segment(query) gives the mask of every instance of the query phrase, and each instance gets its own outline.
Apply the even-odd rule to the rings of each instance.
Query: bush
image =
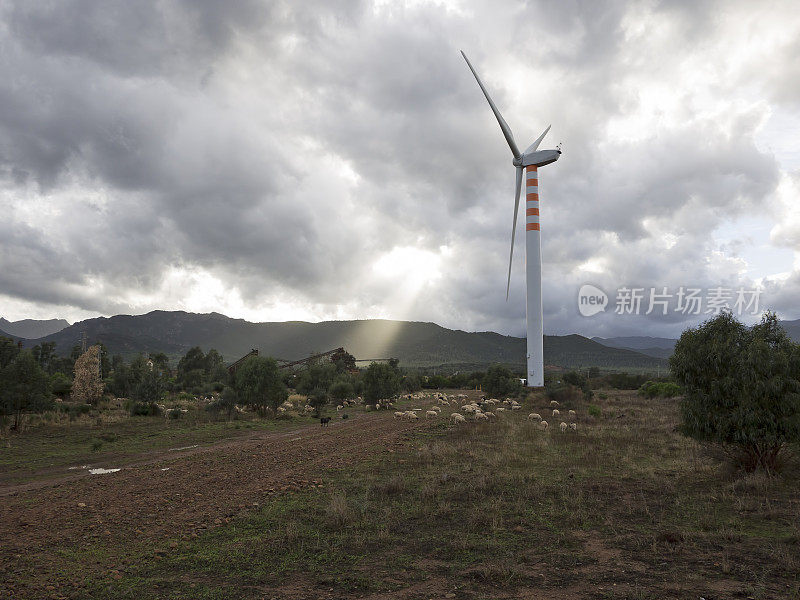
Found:
[[[129,400],[126,407],[131,416],[157,416],[160,414],[160,410],[155,403],[142,402]]]
[[[677,396],[681,394],[681,387],[672,382],[661,382],[647,381],[639,388],[638,393],[643,396],[649,398],[661,397],[664,398],[669,398]]]
[[[330,396],[337,400],[342,400],[354,397],[355,394],[353,386],[350,382],[343,378],[339,378],[330,386]]]
[[[484,390],[489,397],[496,398],[514,396],[518,396],[522,390],[522,385],[518,378],[508,369],[500,365],[492,365],[487,371],[484,381]]]
[[[590,416],[595,417],[600,417],[601,415],[601,409],[596,405],[592,404],[588,406],[587,411]]]
[[[568,384],[564,385],[555,385],[552,387],[546,389],[546,395],[549,401],[555,400],[562,404],[566,403],[567,404],[573,403],[579,400],[581,396],[581,392],[577,387]]]
[[[606,376],[606,382],[608,386],[615,389],[632,390],[638,389],[648,379],[643,375],[634,375],[626,373],[614,373]]]
[[[232,386],[228,386],[223,389],[221,396],[207,405],[206,410],[213,413],[224,412],[227,414],[228,419],[230,419],[235,411],[235,407],[239,400],[236,390]]]
[[[670,361],[672,372],[686,392],[681,405],[682,433],[699,441],[719,446],[738,464],[748,472],[760,468],[769,472],[779,468],[781,456],[790,445],[800,443],[800,347],[789,339],[773,313],[766,313],[758,325],[748,329],[727,311],[694,328],[686,330],[677,343]]]
[[[263,416],[268,408],[275,414],[279,405],[288,399],[288,390],[282,379],[282,375],[275,359],[258,356],[250,356],[238,370],[235,377],[236,383],[235,387],[239,396],[245,404],[253,408]]]
[[[330,397],[328,393],[324,388],[319,387],[312,390],[308,395],[308,404],[314,408],[318,417],[324,407],[328,404]]]
[[[373,404],[382,399],[387,399],[397,395],[400,389],[400,375],[397,369],[393,364],[379,363],[372,362],[365,372],[363,378],[363,393],[366,404]]]

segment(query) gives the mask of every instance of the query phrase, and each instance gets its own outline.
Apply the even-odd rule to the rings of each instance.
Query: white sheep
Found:
[[[537,413],[530,413],[528,416],[528,420],[535,420],[539,422],[540,422],[542,421],[542,417]]]
[[[560,429],[562,433],[567,431],[568,426],[566,422],[561,422],[560,425]]]
[[[556,407],[560,406],[560,403],[558,401],[554,400],[553,399],[550,403],[551,408],[552,407]]]
[[[576,411],[571,409],[568,412],[569,418],[571,419],[575,419],[576,417]]]
[[[434,417],[438,416],[438,412],[433,410],[428,410],[430,411],[426,411],[426,418],[430,417]]]
[[[569,424],[569,428],[573,431],[576,431],[577,429],[577,424],[574,422],[573,422]]]
[[[554,409],[552,412],[552,416],[555,418],[560,416],[560,412],[558,409]]]
[[[344,407],[343,405],[337,405],[336,409],[337,411],[341,411]]]
[[[461,423],[466,422],[466,420],[464,416],[458,413],[452,413],[450,416],[450,420],[454,423]]]
[[[488,421],[489,419],[486,415],[486,414],[478,412],[479,413],[476,413],[474,417],[475,421],[481,420],[485,420]]]
[[[502,412],[506,410],[507,409],[503,407],[499,407],[495,409],[495,412]]]
[[[547,421],[542,420],[539,424],[540,429],[545,430],[547,430],[548,426],[548,425]]]
[[[433,407],[432,405],[430,410],[434,411],[438,412],[437,413],[441,411],[441,407],[437,406],[439,405],[434,405]]]
[[[516,404],[518,405],[513,405],[511,406],[511,410],[520,410],[522,408],[521,405],[520,405]]]
[[[419,418],[418,416],[415,412],[411,411],[406,411],[405,415],[407,419],[412,420],[416,420]]]
[[[496,416],[493,412],[489,411],[483,413],[486,417],[492,419],[496,418]]]
[[[394,411],[394,418],[404,418],[405,416],[405,412],[400,411],[396,411],[395,413]]]
[[[461,407],[461,410],[466,413],[475,413],[475,409],[476,408],[471,405],[465,405]]]

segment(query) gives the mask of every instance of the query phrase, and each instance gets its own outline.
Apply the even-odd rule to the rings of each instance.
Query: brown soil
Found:
[[[329,427],[313,425],[286,432],[267,432],[182,451],[162,451],[125,466],[120,472],[102,475],[62,474],[28,483],[0,486],[0,547],[0,597],[59,597],[81,586],[67,574],[50,572],[56,556],[65,550],[83,550],[110,537],[114,543],[101,545],[120,554],[85,566],[107,572],[125,564],[125,547],[135,541],[137,547],[152,547],[155,557],[169,550],[168,540],[195,535],[205,529],[226,524],[231,518],[256,508],[273,494],[295,491],[308,486],[324,487],[327,469],[345,467],[403,444],[404,433],[425,426],[425,420],[415,423],[395,420],[385,413],[354,414],[348,421],[333,421]],[[15,574],[38,572],[31,589],[20,583]]]

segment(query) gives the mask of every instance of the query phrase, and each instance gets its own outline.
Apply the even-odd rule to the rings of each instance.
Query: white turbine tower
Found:
[[[538,167],[557,161],[561,154],[560,149],[550,150],[538,150],[539,145],[549,130],[550,125],[524,152],[520,153],[509,127],[501,115],[471,63],[462,50],[463,56],[488,102],[499,124],[503,134],[513,154],[513,164],[516,169],[516,186],[507,287],[507,300],[510,287],[510,281],[517,217],[524,169],[526,181],[526,287],[527,309],[527,385],[531,387],[540,387],[544,385],[542,294],[541,287],[541,251],[538,182]]]

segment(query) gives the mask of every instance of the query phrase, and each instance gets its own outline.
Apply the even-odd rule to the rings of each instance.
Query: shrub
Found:
[[[345,379],[339,378],[330,386],[330,396],[337,400],[343,400],[348,398],[352,398],[355,394],[353,386],[350,382]]]
[[[555,400],[562,404],[567,403],[573,403],[580,399],[581,393],[577,387],[569,384],[565,385],[554,385],[553,387],[547,388],[546,393],[548,400]]]
[[[661,382],[647,381],[639,388],[638,392],[639,394],[648,398],[653,398],[658,397],[669,398],[677,396],[681,394],[681,387],[672,382]]]
[[[639,375],[624,373],[614,373],[606,376],[606,381],[609,387],[616,389],[634,390],[639,388],[648,379],[643,375]]]
[[[509,369],[500,365],[492,365],[487,371],[484,381],[484,390],[488,396],[496,398],[512,396],[516,396],[520,394],[522,386],[518,378],[514,376]]]
[[[319,387],[312,390],[308,395],[308,404],[314,408],[316,412],[316,419],[329,401],[330,397],[328,393],[324,388]]]
[[[399,392],[400,386],[400,375],[397,369],[393,364],[379,363],[372,362],[365,372],[363,378],[363,393],[366,404],[374,404],[379,400],[393,397]]]
[[[587,411],[590,416],[595,417],[600,417],[601,415],[601,409],[596,405],[592,404],[588,406]]]
[[[156,416],[160,414],[160,410],[157,405],[153,403],[134,401],[128,401],[126,407],[131,416]]]
[[[232,386],[228,386],[223,389],[221,396],[207,405],[206,410],[210,412],[225,412],[229,420],[234,413],[235,407],[239,400],[236,390]]]
[[[775,313],[766,313],[758,325],[748,329],[728,312],[724,312],[694,329],[687,329],[681,336],[670,359],[671,370],[686,392],[681,405],[681,432],[699,441],[720,446],[728,455],[748,472],[758,468],[773,472],[779,467],[781,456],[790,445],[800,443],[800,346],[793,343],[779,325]]]
[[[277,409],[288,397],[288,391],[283,381],[282,376],[275,359],[258,356],[250,356],[236,372],[236,390],[243,402],[256,410],[263,416],[268,408],[275,413]]]

